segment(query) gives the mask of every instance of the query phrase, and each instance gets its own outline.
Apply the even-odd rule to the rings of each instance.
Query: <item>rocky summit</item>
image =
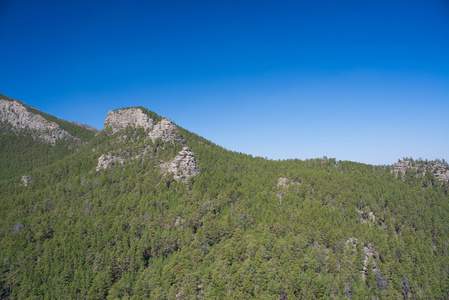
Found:
[[[428,173],[433,174],[434,177],[440,181],[449,182],[449,169],[447,165],[442,161],[428,161],[407,159],[403,159],[398,161],[394,166],[392,170],[396,175],[400,172],[404,176],[407,172],[411,172],[413,176],[424,175]]]
[[[66,139],[78,139],[74,136],[54,122],[49,121],[40,115],[31,112],[21,103],[19,101],[13,100],[12,101],[0,99],[0,122],[5,123],[11,126],[13,132],[17,133],[27,131],[31,133],[34,138],[54,144],[59,140]]]
[[[129,126],[136,127],[141,127],[145,129],[152,129],[154,124],[153,123],[153,119],[142,111],[140,108],[129,108],[127,109],[120,109],[109,111],[104,124],[104,129],[111,129],[112,133],[116,133],[116,132]]]
[[[124,129],[129,126],[135,128],[142,128],[148,131],[148,135],[154,142],[157,138],[161,138],[163,141],[176,142],[180,142],[181,140],[178,135],[178,131],[175,125],[167,118],[160,118],[160,120],[155,120],[141,108],[128,108],[109,111],[106,119],[104,123],[104,128],[111,131],[112,134]]]
[[[199,169],[193,151],[185,145],[186,141],[180,136],[179,131],[175,124],[167,118],[161,118],[153,119],[146,111],[141,108],[126,108],[108,112],[104,125],[105,131],[111,134],[118,134],[116,141],[120,144],[126,143],[131,138],[125,134],[117,133],[129,128],[135,129],[140,128],[145,130],[146,136],[140,147],[136,148],[132,151],[129,149],[119,149],[102,154],[98,159],[96,170],[98,172],[112,167],[117,164],[122,165],[127,162],[131,162],[152,155],[152,145],[159,139],[170,144],[184,145],[178,155],[168,161],[162,161],[159,166],[163,174],[171,173],[176,181],[187,183],[189,177],[193,176],[199,173]]]

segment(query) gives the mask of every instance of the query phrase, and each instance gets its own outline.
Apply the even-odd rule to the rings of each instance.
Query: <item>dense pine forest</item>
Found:
[[[1,132],[0,233],[0,299],[343,299],[447,299],[449,295],[449,184],[436,178],[431,172],[421,173],[407,168],[406,174],[394,172],[392,166],[376,166],[327,158],[275,161],[227,150],[178,126],[175,141],[147,138],[152,130],[130,125],[115,132],[107,129],[95,135],[84,130],[82,143],[73,148],[66,144],[47,145],[25,134],[17,135],[4,124]],[[166,170],[165,164],[177,156],[187,146],[194,155],[198,172],[182,181]],[[121,157],[98,169],[100,156]],[[141,109],[155,124],[163,119],[154,113]],[[13,150],[26,148],[31,157]],[[25,185],[22,176],[29,176]]]

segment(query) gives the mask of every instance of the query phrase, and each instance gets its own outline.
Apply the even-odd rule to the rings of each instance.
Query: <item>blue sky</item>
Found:
[[[116,1],[32,1],[0,0],[0,67],[0,92],[63,119],[89,124],[101,129],[108,111],[115,108],[140,105],[172,119],[175,123],[228,149],[273,159],[329,157],[374,164],[391,164],[401,157],[449,158],[449,4],[446,0],[372,1]]]

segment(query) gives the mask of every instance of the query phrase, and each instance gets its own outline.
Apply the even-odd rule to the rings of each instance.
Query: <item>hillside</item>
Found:
[[[65,121],[44,113],[21,102],[0,94],[0,168],[2,171],[0,175],[0,180],[14,177],[37,167],[47,165],[75,152],[80,147],[89,141],[95,135],[96,131],[93,127],[86,127],[87,125],[73,123]]]
[[[446,180],[438,180],[432,172],[400,172],[405,176],[397,176],[396,166],[376,166],[324,158],[320,159],[273,161],[227,150],[178,126],[171,121],[141,107],[112,110],[106,118],[104,131],[86,138],[72,134],[83,141],[66,153],[31,168],[26,172],[12,171],[7,180],[0,181],[0,298],[99,299],[310,299],[344,298],[365,299],[370,296],[380,299],[442,299],[449,296],[449,257],[449,186]],[[42,141],[29,133],[24,133],[35,152]],[[3,164],[15,165],[17,157],[1,157]],[[10,125],[4,129],[5,135],[17,134]],[[23,174],[30,177],[26,184],[22,180]]]

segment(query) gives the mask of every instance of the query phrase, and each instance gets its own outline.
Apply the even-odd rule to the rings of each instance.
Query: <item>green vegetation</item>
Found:
[[[16,100],[0,93],[0,99],[2,99],[10,101],[19,101],[17,100]],[[23,103],[22,101],[21,103]]]
[[[74,124],[70,122],[63,120],[60,119],[48,114],[42,112],[34,108],[27,106],[26,106],[28,110],[29,111],[35,114],[41,115],[43,117],[47,120],[51,122],[53,122],[57,124],[62,128],[67,131],[74,136],[79,138],[82,140],[87,141],[91,139],[95,136],[95,132]]]
[[[76,150],[84,145],[95,136],[95,132],[69,122],[44,113],[36,109],[29,106],[22,102],[0,94],[0,99],[11,101],[17,101],[24,105],[29,112],[40,115],[49,121],[57,124],[78,139],[71,139],[59,140],[53,146],[32,136],[34,131],[28,130],[24,130],[13,132],[10,124],[0,123],[0,180],[9,179],[19,175],[25,175],[24,173],[39,167],[51,164],[70,154],[74,154]]]
[[[75,149],[70,147],[70,143],[63,141],[59,141],[53,146],[46,142],[35,140],[30,135],[16,134],[11,131],[8,126],[0,126],[0,180],[9,179],[21,175],[25,175],[25,173],[36,168],[50,164],[59,160],[75,151]]]
[[[272,161],[226,150],[179,127],[180,133],[195,155],[202,174],[190,178],[187,184],[175,181],[172,175],[163,175],[160,165],[176,156],[183,145],[146,139],[147,132],[129,127],[113,135],[99,134],[79,150],[43,167],[36,167],[30,172],[31,182],[23,187],[20,176],[0,182],[0,298],[23,299],[122,299],[288,299],[367,298],[371,296],[381,299],[443,299],[449,296],[449,260],[448,255],[449,233],[449,185],[436,180],[431,173],[396,178],[388,166],[375,166],[331,159]],[[107,152],[128,159],[96,173],[97,159]],[[288,185],[277,185],[279,178],[287,178]],[[366,249],[372,249],[374,254],[365,261]]]

